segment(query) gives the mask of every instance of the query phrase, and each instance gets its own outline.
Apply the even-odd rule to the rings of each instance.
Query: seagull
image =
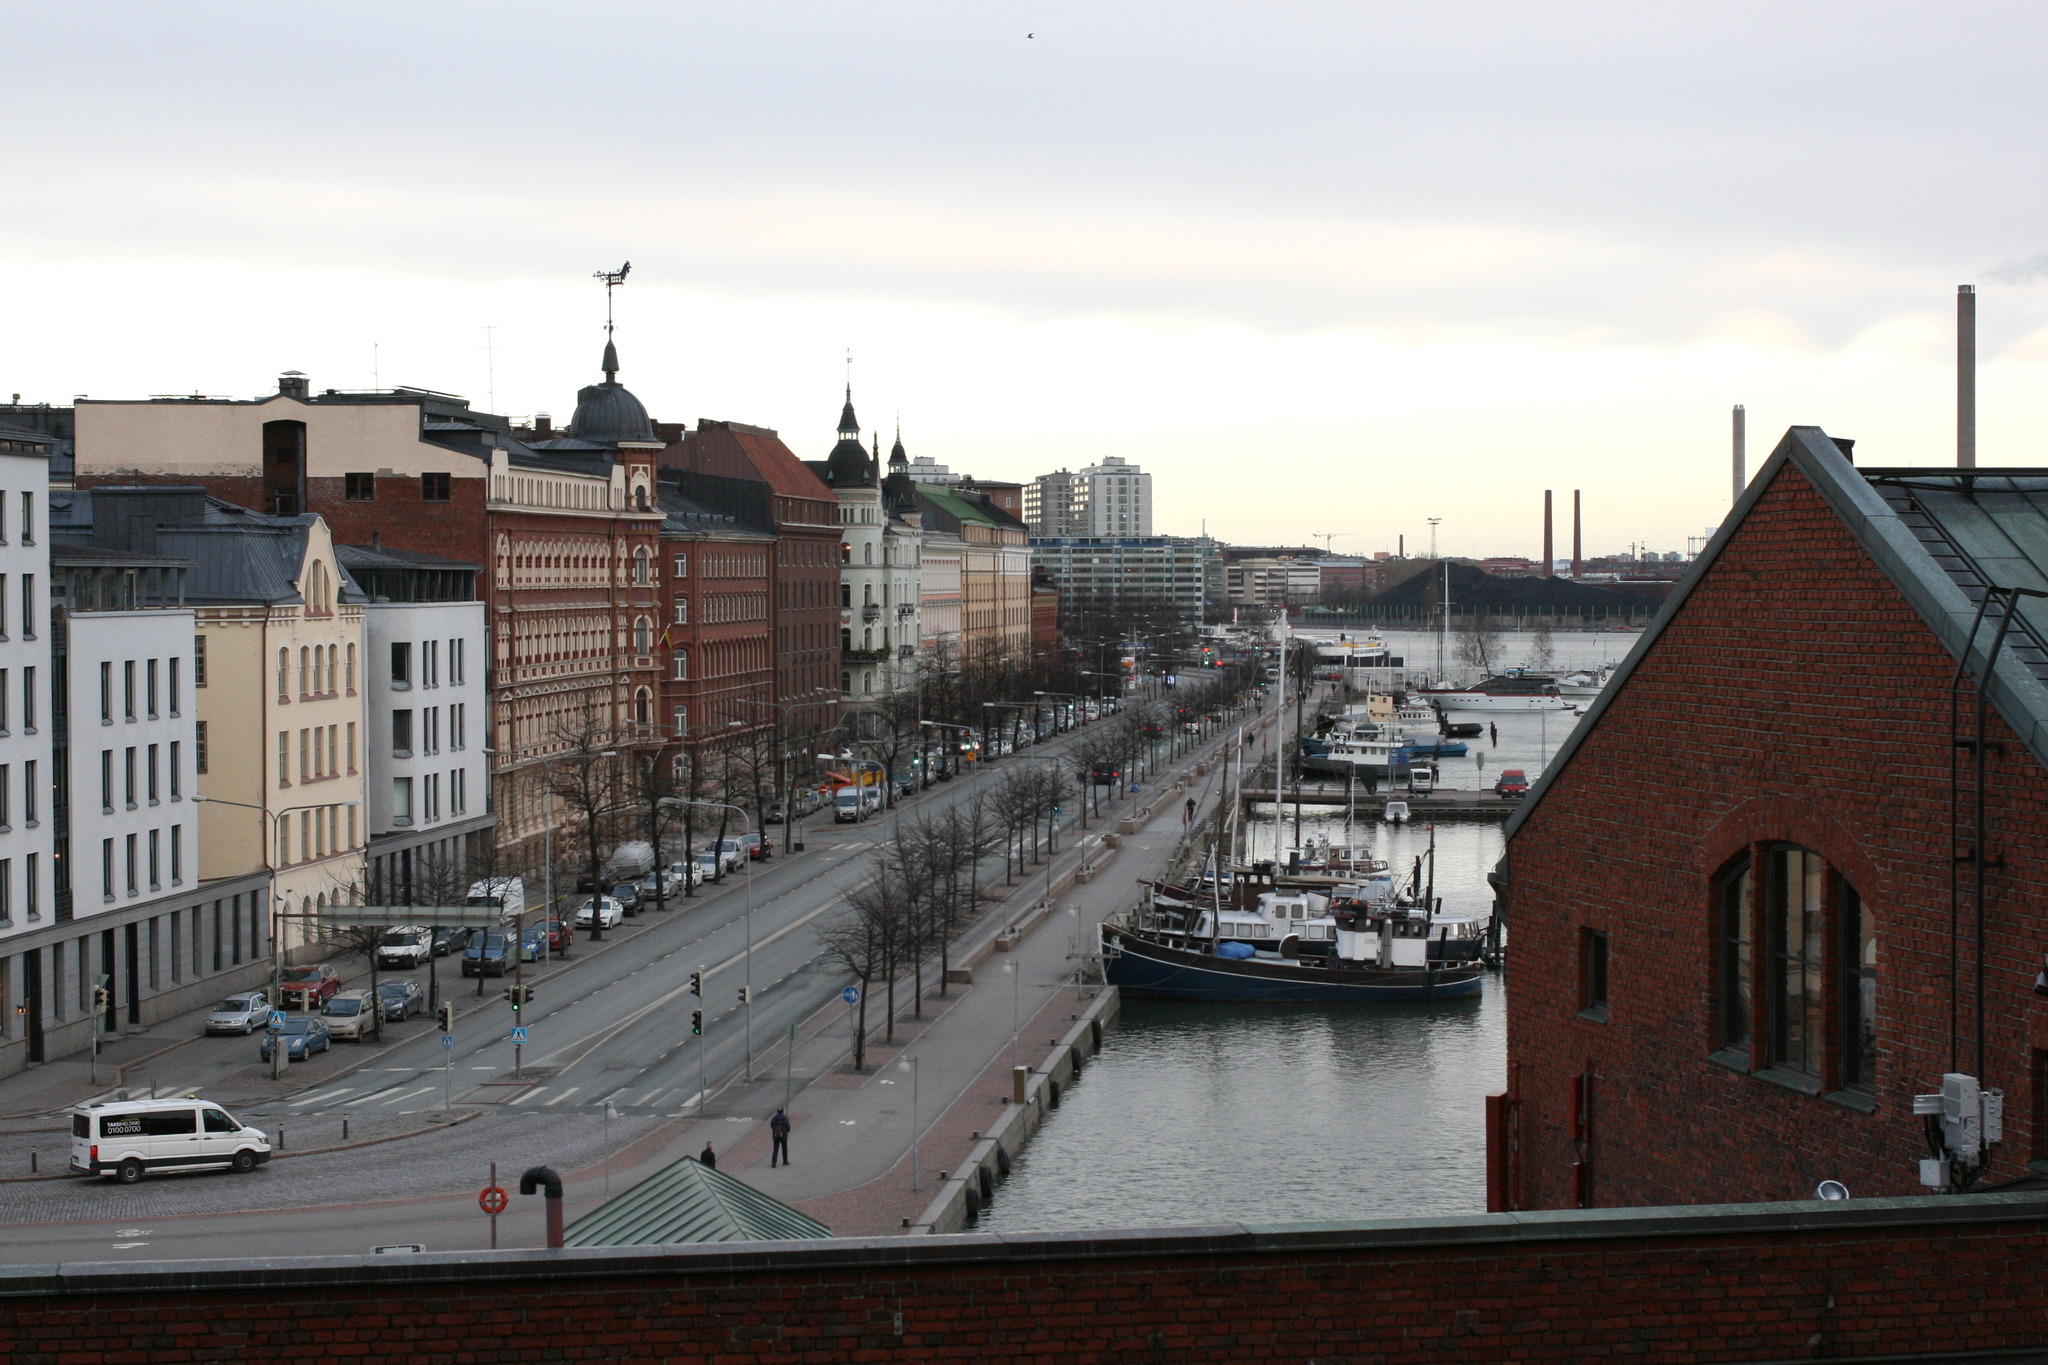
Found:
[[[1035,32],[1031,33],[1027,33],[1027,39],[1035,39]]]

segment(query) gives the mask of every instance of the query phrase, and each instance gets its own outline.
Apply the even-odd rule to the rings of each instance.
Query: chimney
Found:
[[[1957,355],[1956,367],[1957,401],[1957,467],[1973,469],[1976,465],[1976,315],[1974,289],[1972,285],[1959,285],[1957,295],[1956,335]]]
[[[1854,447],[1856,443],[1854,438],[1848,438],[1832,437],[1831,439],[1838,450],[1849,463],[1854,464]]]
[[[309,397],[310,388],[308,377],[301,372],[295,370],[286,372],[278,378],[278,392],[280,396],[292,397],[304,401]]]
[[[1541,576],[1552,577],[1554,569],[1553,533],[1553,496],[1551,490],[1545,490],[1543,496],[1543,556]]]
[[[1732,411],[1733,500],[1739,500],[1746,486],[1746,413],[1743,405],[1737,403]]]
[[[533,429],[535,433],[545,435],[553,432],[551,415],[546,413],[538,413],[533,420]]]
[[[1582,575],[1582,499],[1580,490],[1574,490],[1574,509],[1571,575],[1576,580]]]

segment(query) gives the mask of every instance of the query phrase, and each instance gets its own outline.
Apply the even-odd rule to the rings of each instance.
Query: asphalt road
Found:
[[[473,1196],[493,1159],[504,1181],[528,1164],[547,1163],[565,1172],[602,1161],[605,1153],[703,1111],[711,1121],[753,1122],[780,1100],[779,1075],[743,1084],[750,1049],[757,1060],[841,991],[844,975],[821,959],[820,937],[895,816],[835,827],[827,814],[805,833],[809,853],[759,864],[725,893],[646,912],[596,954],[580,935],[572,960],[541,980],[521,1022],[529,1029],[522,1084],[514,1083],[509,1006],[502,1004],[502,980],[486,983],[488,1006],[458,1021],[451,1049],[429,1021],[409,1020],[398,1041],[365,1059],[338,1044],[339,1063],[364,1062],[349,1074],[320,1079],[336,1062],[300,1063],[282,1088],[253,1068],[255,1043],[243,1038],[198,1039],[150,1063],[147,1076],[163,1091],[200,1090],[261,1127],[312,1130],[347,1114],[374,1124],[445,1107],[479,1110],[471,1121],[397,1142],[280,1160],[249,1176],[204,1175],[154,1178],[132,1188],[76,1179],[0,1184],[0,1220],[18,1231],[0,1243],[0,1263],[367,1250],[366,1236],[414,1242],[432,1228],[436,1249],[487,1245]],[[940,783],[897,809],[911,814],[939,811],[967,797],[982,777]],[[998,763],[999,770],[1065,752],[1071,734]],[[688,992],[689,974],[705,970],[705,1000]],[[443,985],[466,1004],[474,984],[457,980]],[[603,1196],[587,1179],[571,1196],[593,1202]],[[690,1014],[700,1007],[706,1016],[702,1038],[690,1033]],[[754,1004],[743,1008],[738,991],[752,980]],[[302,1219],[278,1219],[277,1210],[308,1209]]]

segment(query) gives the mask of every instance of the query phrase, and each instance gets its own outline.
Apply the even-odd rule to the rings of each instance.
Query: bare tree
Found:
[[[891,970],[887,959],[888,937],[877,918],[857,896],[849,896],[846,911],[826,926],[819,939],[825,959],[842,967],[858,982],[860,990],[853,1048],[853,1065],[856,1072],[864,1070],[868,1003],[875,979]]]
[[[566,807],[592,896],[602,898],[604,891],[602,875],[605,842],[610,832],[612,819],[622,804],[618,778],[616,735],[588,702],[580,710],[558,715],[550,731],[557,751],[547,762],[545,782],[556,800]],[[594,901],[590,937],[594,942],[603,939],[603,917]]]
[[[1554,664],[1554,644],[1551,627],[1547,619],[1537,625],[1532,633],[1531,646],[1531,666],[1538,672],[1548,671]]]
[[[1490,613],[1475,612],[1466,616],[1456,629],[1454,655],[1459,662],[1487,674],[1494,672],[1501,656],[1502,640],[1498,623]]]

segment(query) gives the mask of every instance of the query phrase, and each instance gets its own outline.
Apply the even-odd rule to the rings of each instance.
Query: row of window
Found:
[[[417,777],[405,776],[393,778],[393,823],[401,826],[438,821],[445,815],[458,818],[467,812],[467,770],[456,767],[445,774],[433,773]],[[443,803],[444,793],[446,797],[445,812]]]
[[[117,901],[117,886],[125,886],[126,897],[139,896],[143,891],[156,892],[162,890],[166,868],[171,886],[181,885],[183,880],[183,848],[182,825],[172,825],[166,830],[155,829],[102,840],[102,901],[109,903]],[[117,878],[117,857],[121,875]]]
[[[172,740],[166,745],[128,746],[123,753],[119,767],[121,776],[119,786],[126,808],[132,810],[144,802],[152,806],[160,804],[166,793],[171,801],[182,800],[182,743]],[[102,750],[100,761],[101,806],[103,813],[114,813],[116,792],[116,754],[112,748]],[[6,826],[5,765],[0,765],[0,827]],[[167,783],[160,780],[160,776],[167,776]],[[166,756],[167,765],[159,761]]]
[[[36,529],[35,492],[20,492],[19,497],[19,516],[16,525],[22,545],[36,545]],[[0,494],[0,545],[9,544],[6,499]]]
[[[15,623],[23,639],[37,639],[37,626],[36,577],[32,574],[20,574],[19,579],[19,613]],[[0,640],[10,639],[9,608],[10,599],[7,589],[7,575],[0,572]]]
[[[449,502],[452,497],[452,475],[445,472],[423,474],[419,476],[419,493],[421,501],[434,502]],[[344,473],[344,500],[368,502],[375,499],[377,477],[373,472]]]
[[[430,707],[419,710],[416,736],[415,713],[412,709],[394,710],[391,715],[392,752],[394,757],[413,757],[417,737],[417,753],[436,754],[443,750],[443,707]],[[452,704],[446,708],[446,741],[448,749],[459,750],[466,748],[466,704]]]
[[[37,733],[38,719],[36,668],[30,667],[21,670],[20,719],[23,731],[30,734]],[[12,734],[11,697],[9,674],[11,670],[0,668],[0,737]]]
[[[445,656],[440,639],[432,639],[419,642],[392,642],[390,647],[391,685],[394,690],[408,690],[417,682],[422,688],[435,688],[443,685],[443,661],[445,657],[447,686],[460,686],[466,682],[466,639],[456,637],[446,640]]]
[[[277,822],[277,865],[316,860],[358,847],[358,808],[353,805],[342,806],[337,804],[317,807],[286,813]],[[297,858],[292,856],[294,826],[297,836]]]
[[[160,689],[167,694],[168,714],[175,717],[182,713],[182,660],[174,656],[167,659],[127,660],[121,664],[121,713],[126,722],[137,722],[139,701],[148,719],[160,719]],[[100,718],[102,725],[113,725],[115,717],[115,674],[113,661],[101,661],[99,682]]]
[[[343,653],[341,645],[301,646],[298,650],[297,673],[298,694],[301,700],[355,693],[356,689],[356,646],[350,642]],[[280,702],[288,702],[291,676],[291,649],[282,646],[277,653],[276,678],[277,694]]]

